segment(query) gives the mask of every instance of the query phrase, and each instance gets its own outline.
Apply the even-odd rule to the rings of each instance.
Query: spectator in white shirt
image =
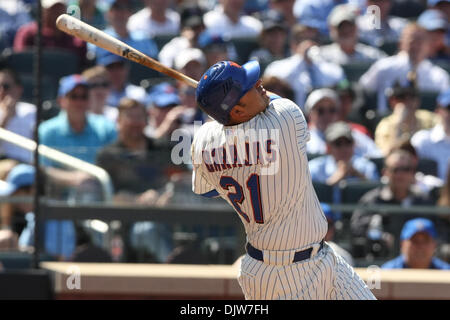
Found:
[[[450,167],[450,88],[438,97],[437,102],[437,106],[435,111],[438,115],[441,121],[440,123],[431,129],[418,131],[411,139],[411,144],[415,147],[419,157],[434,159],[438,164],[438,176],[443,180],[445,180]]]
[[[308,97],[305,104],[306,114],[310,131],[310,139],[307,145],[307,153],[312,154],[326,154],[327,150],[327,145],[325,137],[325,132],[329,126],[339,120],[339,111],[340,105],[339,98],[334,90],[327,88],[321,88],[323,89],[314,90]],[[381,153],[371,138],[357,130],[352,129],[352,135],[354,142],[354,155],[370,158],[376,158],[381,156]]]
[[[257,37],[262,29],[262,23],[255,18],[247,15],[242,15],[244,4],[244,0],[220,0],[220,5],[217,5],[215,9],[209,12],[204,15],[204,22],[206,27],[211,33],[220,34],[225,37],[231,38],[252,37]]]
[[[19,77],[12,69],[4,69],[0,71],[0,127],[13,132],[24,137],[32,139],[35,125],[35,119],[36,107],[31,104],[19,101],[21,97],[23,90]],[[7,158],[29,163],[32,161],[33,157],[31,152],[5,141],[0,141],[0,158]]]
[[[322,46],[320,52],[322,57],[327,61],[342,65],[342,64],[355,63],[372,63],[379,59],[386,57],[386,54],[382,51],[373,47],[358,42],[358,33],[356,25],[356,21],[357,15],[356,8],[347,4],[335,6],[328,18],[328,21],[331,39],[334,40],[332,44]]]
[[[290,38],[291,50],[291,56],[287,58],[270,63],[265,70],[264,76],[275,76],[286,81],[291,85],[295,92],[295,101],[302,109],[307,96],[309,92],[316,88],[329,87],[333,86],[345,78],[344,72],[340,66],[323,60],[320,56],[320,51],[315,40],[301,36],[305,31],[305,26],[297,25],[292,29]]]
[[[180,36],[173,38],[166,44],[162,48],[158,56],[160,62],[165,65],[173,68],[175,58],[179,53],[185,49],[198,47],[198,42],[199,36],[205,28],[203,21],[203,10],[197,6],[187,5],[181,9],[180,13],[181,21],[181,32]]]
[[[385,90],[390,87],[397,81],[402,85],[407,82],[407,76],[410,71],[415,71],[417,78],[417,85],[419,90],[436,91],[441,92],[450,87],[450,81],[448,73],[441,68],[431,63],[427,58],[429,54],[429,39],[425,30],[416,23],[409,23],[403,30],[400,42],[400,52],[396,55],[381,59],[373,64],[370,68],[361,78],[359,82],[362,87],[367,91],[373,91],[377,92],[377,110],[379,114],[385,114],[389,111],[385,94]]]
[[[372,46],[379,47],[386,43],[398,42],[403,28],[404,28],[407,22],[406,19],[389,15],[392,5],[392,0],[367,0],[365,9],[357,19],[357,24],[359,31],[360,40]],[[374,15],[371,10],[371,6],[377,6],[379,9],[379,26],[375,25]]]
[[[180,17],[178,13],[169,8],[170,0],[144,0],[146,7],[142,9],[130,17],[128,24],[128,29],[131,31],[141,31],[152,37],[163,35],[176,35],[179,33],[180,23]]]

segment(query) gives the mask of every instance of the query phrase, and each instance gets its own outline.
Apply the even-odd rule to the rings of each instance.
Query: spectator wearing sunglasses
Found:
[[[118,109],[114,107],[107,105],[107,99],[111,90],[111,85],[106,68],[102,66],[95,66],[86,70],[82,73],[82,77],[86,80],[89,85],[89,112],[96,114],[103,115],[115,123],[118,115]]]
[[[375,181],[379,179],[376,166],[373,162],[362,157],[354,155],[354,140],[351,127],[345,122],[340,121],[332,124],[326,130],[325,135],[327,146],[327,155],[315,158],[309,162],[309,166],[312,180],[334,186],[343,180],[371,180]]]
[[[325,137],[325,132],[329,125],[339,120],[340,103],[339,98],[334,90],[327,88],[321,88],[313,91],[308,97],[305,104],[305,108],[309,124],[310,132],[310,140],[307,144],[307,153],[312,154],[326,154],[327,150],[327,143]],[[355,155],[360,156],[364,156],[369,158],[374,157],[379,157],[381,154],[372,139],[359,131],[352,129],[352,135],[355,145]]]
[[[97,152],[100,148],[111,143],[116,140],[117,135],[114,122],[109,121],[105,116],[89,113],[89,85],[81,75],[70,75],[61,79],[58,94],[58,101],[61,107],[61,111],[57,116],[42,123],[39,128],[39,134],[40,142],[45,145],[59,150],[70,155],[90,163],[95,163]],[[42,159],[42,164],[51,167],[47,172],[54,180],[64,185],[72,187],[79,187],[92,177],[78,171],[71,171],[60,169],[59,165],[47,159]]]
[[[415,85],[414,75],[411,73],[408,85],[402,85],[397,81],[386,93],[389,100],[389,104],[392,109],[392,114],[382,119],[375,129],[375,141],[377,145],[382,151],[385,157],[400,141],[411,138],[413,134],[422,129],[431,129],[437,122],[437,116],[430,111],[418,109],[420,105],[420,99],[419,92]]]
[[[0,127],[30,139],[32,138],[35,125],[35,118],[36,108],[34,105],[20,101],[23,92],[23,88],[19,77],[15,71],[10,69],[2,69],[0,72]],[[33,158],[30,152],[13,144],[3,141],[0,145],[0,158],[5,159],[13,159],[20,162],[31,162]]]
[[[130,65],[128,61],[117,55],[104,51],[105,52],[97,57],[97,64],[106,68],[109,80],[111,81],[111,89],[107,99],[107,104],[113,107],[118,107],[120,100],[125,97],[139,101],[141,103],[145,103],[147,96],[144,88],[130,83],[129,80]]]
[[[383,185],[370,191],[363,195],[359,202],[360,208],[353,212],[351,220],[351,229],[354,237],[360,237],[368,239],[372,235],[368,234],[369,227],[373,222],[372,218],[375,216],[381,217],[381,224],[384,231],[379,240],[380,240],[391,250],[393,249],[392,234],[398,234],[401,230],[393,230],[394,225],[402,225],[405,219],[399,215],[393,216],[386,212],[382,214],[376,211],[367,208],[368,206],[384,204],[389,205],[399,205],[406,208],[416,205],[434,205],[428,194],[424,193],[414,185],[415,181],[416,166],[416,162],[413,156],[407,151],[396,149],[386,157],[384,168],[382,172],[382,179]],[[397,223],[393,222],[398,219],[402,220]]]

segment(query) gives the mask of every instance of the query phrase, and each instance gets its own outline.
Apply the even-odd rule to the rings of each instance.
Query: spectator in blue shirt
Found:
[[[315,24],[315,28],[316,26],[323,35],[328,35],[329,30],[328,29],[327,20],[328,16],[334,7],[340,4],[344,4],[348,2],[347,0],[296,0],[293,10],[295,15],[300,23],[303,23],[306,19],[310,25]]]
[[[344,180],[378,180],[379,178],[376,165],[368,159],[354,155],[354,140],[351,127],[345,122],[340,121],[332,124],[328,127],[325,133],[328,155],[322,156],[314,159],[309,162],[309,166],[311,174],[312,180],[330,185],[335,185]]]
[[[154,41],[143,33],[136,31],[129,31],[127,28],[127,24],[129,19],[132,14],[132,5],[129,1],[117,0],[112,2],[110,7],[106,14],[106,18],[109,25],[104,31],[110,35],[129,45],[139,51],[151,57],[156,58],[158,53],[158,47]],[[95,56],[101,56],[105,54],[105,50],[89,43],[88,48],[91,53],[95,50]]]
[[[437,232],[432,221],[424,218],[416,218],[406,222],[401,232],[400,238],[401,240],[401,255],[394,259],[387,262],[381,266],[384,269],[403,269],[407,268],[424,269],[435,269],[450,270],[450,265],[434,256],[437,245]]]
[[[59,115],[42,123],[39,129],[39,134],[40,142],[44,145],[57,149],[70,155],[90,163],[95,163],[97,152],[100,148],[115,141],[117,136],[115,124],[103,116],[88,113],[89,105],[88,101],[89,89],[87,82],[79,75],[71,75],[61,79],[58,95],[58,101],[62,109]],[[44,158],[42,164],[53,167],[50,171],[51,176],[61,183],[70,186],[78,186],[87,179],[86,175],[76,171],[68,171],[58,169],[56,164]]]

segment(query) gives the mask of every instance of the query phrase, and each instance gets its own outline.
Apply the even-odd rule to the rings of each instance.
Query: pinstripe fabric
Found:
[[[305,262],[292,264],[294,253],[320,243],[327,231],[327,222],[313,188],[306,153],[306,143],[310,139],[306,121],[299,107],[289,100],[280,98],[271,101],[267,109],[247,122],[234,126],[225,127],[216,121],[205,123],[195,135],[192,146],[193,172],[193,191],[201,195],[214,190],[234,208],[244,225],[248,240],[254,247],[263,251],[264,263],[246,255],[242,261],[241,270],[238,280],[247,299],[331,299],[333,291],[337,298],[357,297],[353,292],[343,296],[337,286],[345,285],[344,281],[354,281],[352,276],[344,266],[336,262],[333,252],[325,255],[328,250],[323,250]],[[274,154],[278,170],[272,174],[264,174],[263,165],[259,164],[236,166],[214,166],[210,160],[221,147],[230,150],[237,141],[229,138],[228,134],[241,130],[246,132],[252,130],[269,132],[269,138],[275,142]],[[259,223],[253,213],[255,204],[248,186],[249,177],[258,174],[259,180],[260,202],[262,206],[263,223]],[[244,148],[238,147],[238,155]],[[221,185],[222,178],[227,180]]]
[[[247,300],[273,299],[280,300],[371,300],[375,299],[369,288],[347,263],[326,244],[324,248],[313,258],[301,262],[283,266],[279,265],[271,265],[254,259],[247,255],[242,258],[241,265],[241,269],[238,279],[240,285]]]

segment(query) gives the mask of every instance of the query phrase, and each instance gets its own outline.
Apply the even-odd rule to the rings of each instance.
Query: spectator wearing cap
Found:
[[[105,67],[98,65],[85,70],[82,74],[82,77],[85,79],[89,86],[89,111],[94,114],[103,115],[107,118],[113,122],[116,122],[118,112],[117,108],[107,105],[107,99],[109,95],[111,89],[111,83],[108,77],[107,71]]]
[[[410,139],[413,134],[423,129],[429,129],[437,123],[437,118],[433,113],[427,110],[418,109],[420,102],[419,92],[416,88],[413,79],[412,83],[407,86],[402,86],[400,83],[396,82],[393,87],[387,90],[387,94],[389,98],[389,104],[393,111],[392,114],[382,119],[377,126],[375,132],[375,141],[385,157],[401,140]]]
[[[176,35],[180,32],[180,15],[175,11],[170,8],[170,0],[144,0],[145,7],[130,17],[128,24],[128,29],[132,32],[136,31],[143,32],[148,37]]]
[[[429,41],[426,30],[415,23],[410,23],[403,29],[399,47],[400,50],[398,54],[385,58],[379,60],[372,65],[367,72],[362,75],[359,82],[362,88],[367,91],[375,91],[377,94],[377,110],[378,114],[383,115],[389,112],[385,94],[386,89],[392,87],[397,80],[403,87],[408,81],[408,74],[414,73],[416,76],[416,85],[419,90],[425,90],[441,92],[450,87],[450,79],[447,72],[427,59],[429,55]]]
[[[354,267],[354,261],[352,255],[346,250],[333,241],[335,237],[336,229],[336,223],[339,219],[339,215],[331,210],[331,207],[325,203],[321,203],[321,207],[323,212],[324,213],[328,223],[328,229],[324,239],[330,247],[350,265]]]
[[[423,27],[427,32],[430,39],[430,55],[429,59],[434,63],[446,62],[450,61],[450,44],[446,42],[446,37],[450,32],[449,25],[446,17],[444,13],[438,10],[434,9],[429,9],[422,13],[418,18],[417,23]]]
[[[32,139],[35,126],[35,118],[36,108],[34,105],[20,101],[23,90],[18,74],[13,69],[0,69],[0,127],[30,139]],[[7,142],[3,141],[0,145],[0,157],[4,159],[13,159],[22,162],[26,162],[30,163],[32,160],[32,155],[29,151]]]
[[[43,122],[39,128],[39,139],[42,144],[56,149],[75,157],[90,163],[95,163],[97,151],[102,147],[114,141],[117,135],[114,123],[110,121],[103,116],[89,113],[89,86],[85,79],[78,75],[71,75],[61,79],[58,94],[58,102],[62,109],[59,114],[55,117]],[[50,167],[47,171],[55,181],[64,185],[71,187],[78,187],[91,178],[89,175],[79,171],[68,171],[63,169],[59,169],[57,164],[44,158],[42,161],[43,164]]]
[[[158,54],[158,48],[155,42],[147,35],[142,32],[136,31],[129,31],[127,28],[127,24],[132,13],[132,7],[130,1],[120,0],[116,0],[111,3],[109,8],[105,15],[109,26],[103,31],[115,38],[129,45],[139,51],[153,58],[156,58]],[[106,54],[105,50],[92,44],[88,44],[88,50],[97,56],[101,56]]]
[[[438,10],[445,14],[448,21],[449,19],[450,21],[450,0],[427,0],[427,4],[429,8]]]
[[[366,240],[368,236],[369,227],[373,218],[377,216],[381,217],[380,225],[386,234],[382,238],[386,246],[392,250],[392,243],[389,239],[398,231],[394,230],[395,222],[404,218],[400,216],[391,216],[388,211],[381,214],[375,210],[369,208],[372,205],[398,205],[406,209],[415,205],[433,205],[433,202],[429,195],[415,186],[416,162],[412,154],[404,150],[393,150],[385,159],[381,180],[383,185],[367,192],[363,195],[358,203],[358,208],[352,213],[351,222],[351,230],[354,238],[361,237]]]
[[[333,186],[344,180],[377,181],[379,178],[376,165],[372,162],[363,157],[354,155],[354,140],[351,127],[346,122],[338,121],[328,126],[325,133],[325,137],[327,145],[327,155],[318,157],[309,161],[309,166],[312,180],[318,182],[327,184]]]
[[[327,148],[325,133],[328,127],[334,122],[338,121],[338,116],[340,105],[339,98],[334,90],[328,88],[316,89],[309,95],[305,105],[305,112],[309,122],[310,136],[310,140],[307,144],[307,152],[310,154],[326,154]],[[352,135],[355,142],[355,155],[371,158],[372,157],[378,157],[381,155],[379,150],[372,139],[356,130],[352,130]]]
[[[79,7],[79,12],[81,15],[81,20],[86,23],[96,28],[101,30],[105,28],[106,24],[105,16],[104,15],[105,13],[102,7],[97,4],[98,0],[72,0],[68,1],[69,7],[75,5]]]
[[[311,25],[315,27],[319,30],[322,35],[328,35],[329,33],[327,22],[327,18],[335,6],[349,2],[346,0],[296,0],[293,9],[294,14],[297,18],[299,23],[304,23],[306,20]]]
[[[402,229],[400,236],[401,244],[401,255],[385,263],[381,267],[384,269],[406,269],[410,268],[415,269],[429,269],[450,270],[450,265],[434,256],[437,246],[437,239],[438,237],[436,229],[432,221],[425,218],[416,218],[406,222]]]
[[[147,96],[144,88],[129,83],[129,71],[130,69],[129,62],[120,56],[107,52],[97,57],[97,64],[106,68],[111,85],[111,90],[107,99],[107,104],[113,107],[117,107],[121,98],[126,97],[140,101],[141,103],[146,102]]]
[[[287,54],[286,49],[286,43],[288,32],[286,27],[281,21],[265,20],[263,23],[263,28],[259,36],[259,48],[255,50],[250,53],[250,60],[258,60],[260,64],[264,66],[273,61],[281,59],[286,58]]]
[[[205,30],[199,35],[198,44],[199,48],[203,51],[207,61],[207,66],[211,66],[220,61],[225,61],[229,60],[234,61],[239,58],[237,55],[235,47],[233,43],[223,37],[221,34],[213,33],[211,31]]]
[[[356,26],[357,10],[354,6],[347,4],[335,6],[328,17],[330,37],[333,43],[326,45],[320,47],[320,55],[326,60],[340,65],[352,63],[371,63],[387,56],[384,52],[376,48],[358,42],[358,31]]]
[[[42,234],[43,238],[41,239],[44,244],[45,252],[52,255],[56,258],[64,260],[68,260],[71,256],[75,248],[75,229],[72,221],[54,220],[46,220],[43,226]],[[6,182],[0,189],[0,196],[14,196],[31,197],[35,191],[34,180],[35,182],[35,167],[25,164],[19,164],[12,169],[8,175]],[[18,203],[13,205],[13,209],[16,214],[12,216],[4,213],[12,212],[8,210],[2,210],[2,222],[13,227],[16,224],[19,217],[23,217],[24,223],[23,227],[19,229],[12,229],[19,234],[18,244],[20,249],[27,249],[34,246],[34,229],[35,221],[33,204],[29,203]]]
[[[163,46],[158,56],[159,61],[165,65],[174,68],[174,61],[176,56],[182,51],[188,48],[199,48],[198,42],[199,36],[205,29],[203,21],[204,10],[200,7],[192,4],[189,4],[182,7],[180,11],[181,23],[181,31],[179,36],[175,37]]]
[[[174,65],[176,70],[177,70],[189,77],[195,80],[199,81],[202,75],[205,71],[207,66],[206,63],[207,63],[206,58],[202,51],[197,48],[187,48],[178,54],[175,58]]]
[[[437,105],[435,111],[438,117],[439,121],[435,126],[429,129],[420,130],[411,137],[411,144],[416,148],[419,158],[429,158],[435,160],[438,165],[438,175],[444,182],[450,170],[450,88],[448,90],[439,95],[437,99]]]
[[[367,128],[361,124],[350,120],[354,117],[358,118],[357,114],[361,105],[361,99],[362,99],[360,91],[355,84],[351,84],[348,80],[342,80],[332,89],[335,90],[339,97],[340,103],[340,107],[338,115],[338,120],[347,122],[351,126],[352,130],[356,130],[370,137],[374,136]]]
[[[179,126],[178,119],[183,115],[184,108],[178,108],[180,101],[176,88],[169,83],[162,83],[153,87],[149,93],[147,105],[149,116],[149,123],[145,130],[146,137],[157,139],[163,139],[170,140],[170,135],[171,131],[169,128],[175,129],[178,124]]]
[[[288,27],[291,28],[297,23],[297,19],[294,15],[293,7],[294,7],[295,0],[269,0],[269,11],[273,11],[281,15],[283,20]],[[268,13],[268,16],[270,16],[270,13]]]
[[[244,2],[243,0],[219,0],[217,6],[211,11],[207,12],[204,16],[204,22],[207,29],[214,34],[219,34],[227,38],[254,37],[258,36],[262,29],[262,23],[254,17],[243,14]]]
[[[396,43],[399,41],[401,33],[407,22],[405,18],[389,15],[392,7],[393,0],[366,0],[366,4],[361,14],[356,21],[359,32],[359,36],[360,40],[374,47],[379,47],[387,43]],[[374,16],[370,10],[372,6],[377,6],[379,9],[379,21],[375,21],[374,20]],[[379,27],[373,24],[379,22]]]
[[[342,68],[338,65],[323,60],[319,54],[320,50],[317,45],[316,33],[312,30],[301,25],[296,25],[293,29],[290,38],[291,52],[291,56],[271,63],[267,66],[264,72],[264,76],[275,76],[284,80],[290,83],[295,92],[295,101],[300,107],[304,106],[307,94],[315,89],[325,87],[331,87],[346,78]]]
[[[43,9],[42,16],[42,34],[41,45],[46,48],[54,48],[67,50],[72,52],[81,58],[81,65],[86,64],[86,43],[80,39],[69,35],[59,30],[56,26],[56,20],[61,14],[66,13],[67,7],[64,0],[42,0],[41,3]],[[17,32],[14,41],[14,52],[20,52],[31,49],[35,44],[36,37],[38,30],[37,21],[33,21],[22,26]]]

